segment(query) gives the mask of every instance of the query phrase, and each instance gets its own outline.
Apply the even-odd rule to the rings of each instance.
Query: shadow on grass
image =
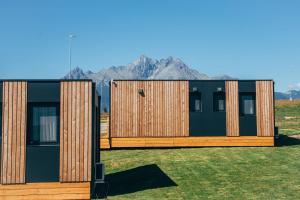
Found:
[[[176,186],[178,185],[170,178],[155,164],[150,164],[152,165],[147,165],[127,170],[106,175],[105,180],[109,183],[108,196],[112,196],[126,194],[144,190],[151,189]]]
[[[275,139],[275,145],[279,147],[283,146],[287,146],[300,145],[300,139],[293,137],[285,135],[279,135],[279,137],[276,141]]]

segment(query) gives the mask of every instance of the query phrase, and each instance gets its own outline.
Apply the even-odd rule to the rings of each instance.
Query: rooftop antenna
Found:
[[[70,70],[69,75],[69,79],[71,79],[71,74],[72,66],[71,68],[72,63],[72,59],[71,61],[72,57],[72,39],[77,37],[75,36],[77,35],[71,34],[69,34],[69,68]]]

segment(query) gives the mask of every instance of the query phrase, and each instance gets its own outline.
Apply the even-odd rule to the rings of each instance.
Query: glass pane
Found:
[[[56,112],[56,107],[33,107],[33,127],[31,140],[37,142],[57,142],[58,120]]]
[[[55,116],[41,116],[40,119],[40,142],[56,142],[57,130],[57,117]]]
[[[223,92],[215,92],[213,95],[213,108],[214,112],[225,111],[225,93]]]
[[[201,94],[200,92],[192,92],[191,91],[189,100],[190,104],[189,102],[190,111],[193,112],[200,112],[202,111],[202,107]]]
[[[225,109],[224,102],[225,104],[224,100],[219,100],[218,102],[218,106],[219,110],[218,108],[219,111],[224,111]]]
[[[197,111],[201,111],[201,101],[198,99],[196,99],[195,102],[195,110]]]
[[[248,99],[244,100],[244,114],[254,114],[254,101],[252,100],[246,100]]]

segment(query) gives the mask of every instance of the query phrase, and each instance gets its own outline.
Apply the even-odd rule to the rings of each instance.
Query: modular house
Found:
[[[0,199],[90,199],[95,184],[103,181],[103,176],[104,172],[100,163],[99,142],[99,103],[98,96],[95,88],[95,84],[90,80],[82,80],[78,81],[70,80],[0,80],[1,122],[0,146],[1,152]]]
[[[101,144],[109,143],[109,147],[176,147],[199,146],[274,146],[274,102],[273,98],[274,92],[273,88],[274,84],[272,80],[155,80],[113,80],[110,84],[110,133],[108,139],[102,138]]]

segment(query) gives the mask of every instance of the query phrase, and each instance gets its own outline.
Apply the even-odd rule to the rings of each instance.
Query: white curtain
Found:
[[[34,135],[34,140],[38,140],[41,142],[56,142],[57,140],[57,123],[56,108],[54,107],[34,107],[33,112],[34,117],[33,115]]]

